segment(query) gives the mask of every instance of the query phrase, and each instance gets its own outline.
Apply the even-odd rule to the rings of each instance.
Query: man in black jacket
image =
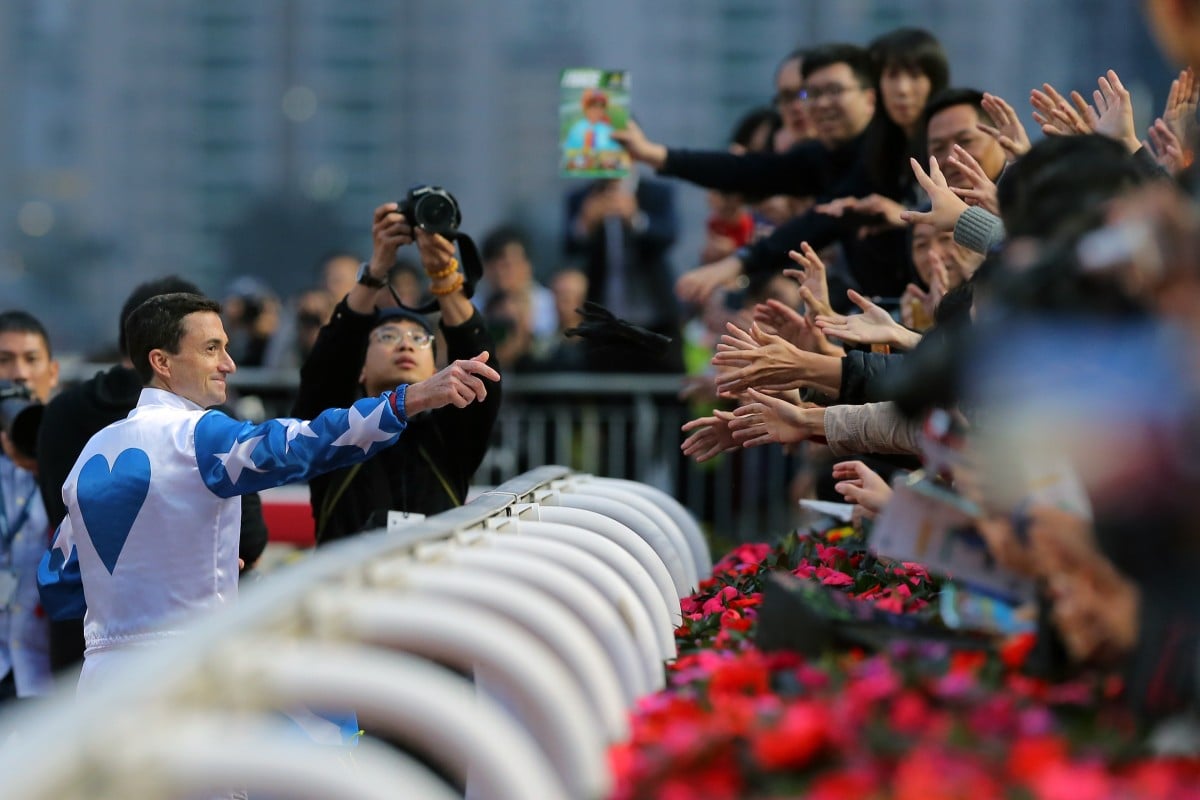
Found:
[[[400,442],[357,466],[331,472],[309,481],[318,545],[386,524],[389,509],[430,515],[464,503],[471,478],[484,458],[501,401],[499,385],[489,385],[485,401],[456,403],[412,418]],[[414,229],[399,212],[396,203],[386,203],[374,211],[372,259],[361,266],[357,283],[338,305],[301,370],[301,384],[292,415],[306,419],[326,408],[347,406],[380,388],[425,380],[437,371],[434,329],[422,315],[402,308],[376,307],[391,300],[383,289],[399,247],[414,240]],[[495,346],[483,320],[463,291],[464,279],[454,255],[454,245],[441,236],[418,230],[415,234],[424,267],[441,312],[440,328],[447,344],[447,360],[472,359],[488,361]]]
[[[695,151],[668,147],[649,140],[633,122],[626,131],[613,134],[635,158],[658,170],[661,175],[676,177],[716,191],[741,192],[754,197],[781,194],[828,199],[877,193],[898,196],[899,188],[879,186],[869,178],[863,159],[863,135],[874,114],[877,100],[869,54],[863,48],[848,44],[830,44],[809,50],[802,66],[805,96],[816,138],[796,145],[784,153],[735,154],[723,151]],[[858,237],[859,224],[811,212],[799,218],[805,221],[798,239],[794,228],[775,234],[736,254],[684,274],[676,284],[676,293],[685,301],[702,303],[715,288],[745,272],[749,274],[776,271],[786,262],[786,251],[804,240],[818,248],[839,240],[867,265],[857,271],[865,275],[900,272],[888,284],[870,288],[898,293],[908,278],[903,255],[903,236],[890,233],[872,239],[870,257]],[[874,252],[877,238],[885,239],[881,253]]]

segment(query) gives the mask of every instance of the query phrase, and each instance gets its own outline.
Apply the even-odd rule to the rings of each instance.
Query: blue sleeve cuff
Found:
[[[390,399],[393,412],[400,422],[407,425],[408,419],[406,412],[405,405],[406,395],[408,384],[399,384],[393,392]]]

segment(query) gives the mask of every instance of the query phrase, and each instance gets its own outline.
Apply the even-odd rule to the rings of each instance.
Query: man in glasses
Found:
[[[486,351],[489,366],[497,370],[495,346],[483,319],[463,292],[463,275],[454,256],[454,245],[441,236],[414,229],[391,202],[374,210],[372,259],[361,266],[357,283],[338,305],[301,370],[301,383],[292,415],[305,419],[326,408],[347,406],[360,397],[374,395],[398,384],[419,382],[435,375],[438,350],[434,329],[424,315],[395,306],[385,284],[400,247],[416,241],[432,293],[438,301],[447,362],[471,359]],[[484,401],[455,403],[412,417],[400,441],[358,465],[321,475],[309,481],[317,545],[387,524],[388,510],[430,515],[464,503],[471,478],[484,457],[501,401],[499,384],[486,380],[487,392]]]
[[[625,131],[614,132],[613,137],[622,143],[634,159],[647,164],[663,175],[675,177],[718,191],[741,192],[753,196],[784,194],[795,196],[825,196],[861,164],[864,133],[875,111],[876,95],[870,57],[865,49],[849,44],[830,44],[808,50],[801,67],[803,85],[796,97],[807,116],[815,138],[792,147],[785,153],[756,153],[739,155],[720,151],[700,151],[672,148],[650,140],[632,120]],[[736,278],[743,270],[742,258],[731,256],[687,273],[676,283],[676,293],[684,302],[703,303],[716,288]]]

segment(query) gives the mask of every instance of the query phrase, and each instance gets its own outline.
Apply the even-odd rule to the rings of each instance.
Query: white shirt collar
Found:
[[[186,398],[168,391],[150,387],[144,387],[140,394],[137,405],[139,407],[155,405],[173,407],[192,411],[199,410],[204,411],[203,407]]]

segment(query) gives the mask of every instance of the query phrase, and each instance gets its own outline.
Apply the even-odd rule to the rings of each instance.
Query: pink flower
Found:
[[[1100,765],[1090,765],[1061,763],[1046,766],[1030,783],[1036,797],[1040,800],[1104,800],[1112,796],[1112,781]]]
[[[838,570],[823,566],[817,568],[816,575],[820,580],[822,584],[832,586],[852,586],[855,580],[849,575]]]
[[[902,600],[898,596],[890,595],[875,601],[875,607],[882,611],[895,614],[902,614],[904,611],[904,605]]]

